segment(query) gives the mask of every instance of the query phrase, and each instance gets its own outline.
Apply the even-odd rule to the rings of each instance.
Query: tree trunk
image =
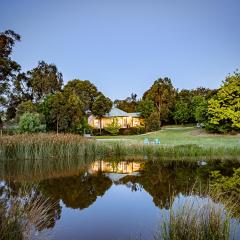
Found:
[[[162,124],[161,119],[161,105],[159,102],[158,104],[156,103],[159,114],[159,120],[160,128]]]
[[[100,134],[101,136],[102,124],[102,118],[100,116]]]
[[[58,115],[57,116],[57,135],[58,133],[58,127],[59,129],[58,124],[59,124]]]

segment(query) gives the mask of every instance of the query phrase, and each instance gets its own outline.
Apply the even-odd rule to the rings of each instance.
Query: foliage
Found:
[[[132,92],[131,96],[126,98],[127,99],[121,100],[115,100],[114,103],[116,107],[126,112],[130,113],[132,112],[136,112],[137,110],[138,101],[137,100],[137,95],[133,93]]]
[[[187,103],[182,101],[178,101],[175,106],[173,113],[173,118],[176,124],[181,123],[179,124],[187,123],[189,121],[190,115],[190,111],[189,107]]]
[[[233,130],[240,131],[240,73],[236,72],[232,75],[228,76],[221,87],[218,91],[215,97],[209,100],[208,113],[209,116],[208,129],[220,132],[227,132]]]
[[[160,121],[165,120],[163,121],[168,121],[168,117],[171,110],[174,105],[176,93],[176,91],[173,86],[170,79],[166,77],[164,79],[160,78],[154,82],[150,89],[145,92],[143,96],[143,99],[149,99],[153,101],[157,110],[159,114]]]
[[[68,82],[64,87],[64,91],[67,95],[71,95],[73,93],[77,95],[81,100],[83,104],[83,111],[90,111],[92,110],[92,106],[98,95],[100,94],[97,89],[96,86],[89,81],[88,80],[84,80],[74,79],[75,80],[68,81]]]
[[[141,100],[138,105],[137,107],[137,111],[140,112],[141,116],[146,119],[147,118],[149,117],[154,110],[155,109],[154,107],[154,103],[153,101],[149,99],[144,99],[146,100]]]
[[[206,122],[208,119],[207,111],[208,107],[208,102],[204,97],[200,96],[194,96],[193,99],[193,105],[194,107],[192,113],[193,111],[195,121],[199,123],[206,123]]]
[[[117,119],[113,119],[113,121],[104,128],[104,129],[112,135],[116,135],[118,134],[121,127],[121,125],[119,125]]]
[[[20,65],[11,59],[12,49],[15,44],[16,41],[20,41],[20,35],[16,34],[14,31],[10,30],[6,30],[5,32],[1,32],[0,35],[0,104],[2,104],[6,103],[6,96],[9,92],[10,88],[10,82],[16,75],[20,70]]]
[[[240,198],[240,168],[237,169],[234,169],[233,175],[229,177],[230,176],[224,176],[219,172],[221,171],[212,171],[211,174],[211,185],[212,189],[216,190],[220,192],[235,194],[238,194]]]
[[[49,94],[52,94],[58,91],[60,91],[63,83],[62,75],[54,64],[48,64],[44,61],[40,61],[36,67],[26,73],[22,73],[18,75],[14,82],[14,88],[15,98],[26,100],[32,100],[38,102],[42,99]]]
[[[27,100],[29,101],[22,102],[18,105],[17,112],[17,114],[16,112],[18,118],[25,113],[29,112],[30,113],[36,113],[37,111],[37,107],[36,105],[31,102],[33,101]]]
[[[32,133],[37,132],[41,129],[40,128],[41,123],[40,118],[38,113],[32,113],[26,112],[28,113],[24,113],[20,118],[19,125],[19,129],[21,133],[25,132]]]
[[[96,116],[100,119],[100,131],[101,133],[102,123],[102,117],[111,110],[112,106],[112,102],[109,98],[104,96],[103,94],[99,94],[96,99],[94,103],[93,102],[92,110],[92,114]]]
[[[152,112],[150,116],[147,118],[145,122],[146,126],[146,130],[149,131],[155,131],[159,130],[161,126],[160,127],[159,117],[159,113],[157,112]]]
[[[47,130],[54,130],[58,132],[68,132],[66,131],[73,132],[79,132],[82,127],[83,115],[83,106],[82,102],[79,98],[74,92],[69,95],[64,92],[58,92],[55,94],[49,95],[40,106],[41,111],[45,117],[47,126]]]
[[[120,134],[123,135],[136,135],[143,134],[147,131],[146,130],[144,126],[135,126],[137,127],[124,128],[120,129]]]

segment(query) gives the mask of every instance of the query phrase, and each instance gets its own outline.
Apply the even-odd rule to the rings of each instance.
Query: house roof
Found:
[[[140,113],[138,112],[134,112],[132,113],[128,113],[127,112],[128,116],[133,117],[140,117]]]
[[[114,107],[110,110],[111,111],[104,116],[107,117],[126,117],[128,116],[128,112],[127,114],[126,112],[121,110],[121,109]]]
[[[130,113],[128,113],[118,108],[114,107],[110,110],[110,112],[103,116],[108,117],[139,117],[140,115],[141,114],[136,112]]]

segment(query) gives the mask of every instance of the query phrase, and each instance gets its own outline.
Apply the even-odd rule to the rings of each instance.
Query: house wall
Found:
[[[112,118],[102,118],[102,128],[107,127],[107,125],[111,124],[114,118],[118,123],[121,127],[122,128],[135,127],[140,126],[140,119],[135,117],[116,117]],[[90,116],[88,119],[88,124],[94,128],[100,129],[100,119],[97,118],[93,116]]]

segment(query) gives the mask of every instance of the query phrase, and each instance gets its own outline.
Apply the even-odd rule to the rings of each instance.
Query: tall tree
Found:
[[[142,118],[147,119],[151,114],[155,110],[154,103],[153,101],[149,99],[144,99],[146,100],[141,100],[138,105],[137,107],[137,111],[139,111]]]
[[[83,80],[76,79],[69,81],[64,87],[64,92],[67,94],[75,93],[81,100],[83,104],[84,111],[91,111],[92,109],[93,104],[95,100],[99,94],[98,90],[97,90],[96,86],[89,81],[87,80]]]
[[[137,98],[137,94],[132,93],[131,96],[126,98],[127,99],[121,100],[116,99],[114,102],[114,103],[116,106],[118,108],[122,110],[130,113],[131,112],[136,112],[137,110],[137,105],[138,103]]]
[[[15,32],[11,30],[6,30],[8,31],[2,32],[0,34],[0,105],[6,103],[6,96],[9,92],[10,82],[12,78],[16,76],[17,72],[20,71],[20,65],[11,59],[12,50],[14,45],[16,41],[20,41],[20,35],[16,34]]]
[[[105,97],[102,93],[98,95],[98,96],[93,104],[92,109],[92,114],[98,117],[100,121],[100,133],[101,135],[102,123],[102,117],[111,110],[112,106],[112,101],[107,97]]]
[[[47,130],[56,130],[58,134],[59,131],[65,132],[78,132],[79,134],[81,123],[83,120],[83,104],[78,96],[74,93],[69,95],[64,92],[57,92],[57,93],[47,96],[43,102],[41,103],[39,108],[41,112],[45,117],[46,122]]]
[[[189,107],[187,103],[188,102],[181,101],[177,101],[179,102],[176,102],[173,113],[173,118],[176,124],[180,123],[181,124],[187,123],[189,120],[190,116],[191,116]]]
[[[52,64],[48,64],[44,61],[40,61],[37,67],[28,72],[29,77],[30,81],[30,86],[32,90],[33,98],[36,102],[40,100],[45,96],[49,94],[51,94],[61,90],[61,89],[63,82],[62,74],[57,69],[56,65]]]
[[[160,124],[162,120],[167,121],[170,111],[174,104],[176,93],[176,91],[173,86],[170,79],[166,77],[164,78],[160,78],[154,82],[150,89],[145,92],[143,96],[143,100],[147,98],[152,100],[155,104],[155,106],[159,114],[160,120]]]
[[[234,74],[227,77],[218,91],[215,97],[210,100],[209,99],[208,113],[210,121],[209,122],[209,128],[221,132],[225,132],[233,130],[240,131],[240,74],[237,70]]]
[[[14,45],[16,41],[20,41],[20,35],[16,34],[14,31],[10,30],[6,30],[5,32],[1,32],[0,35],[0,110],[2,110],[4,106],[5,107],[6,107],[7,99],[8,94],[9,96],[10,83],[12,80],[20,70],[20,65],[11,59],[12,50]],[[1,124],[3,122],[1,116],[0,115],[0,120]]]

